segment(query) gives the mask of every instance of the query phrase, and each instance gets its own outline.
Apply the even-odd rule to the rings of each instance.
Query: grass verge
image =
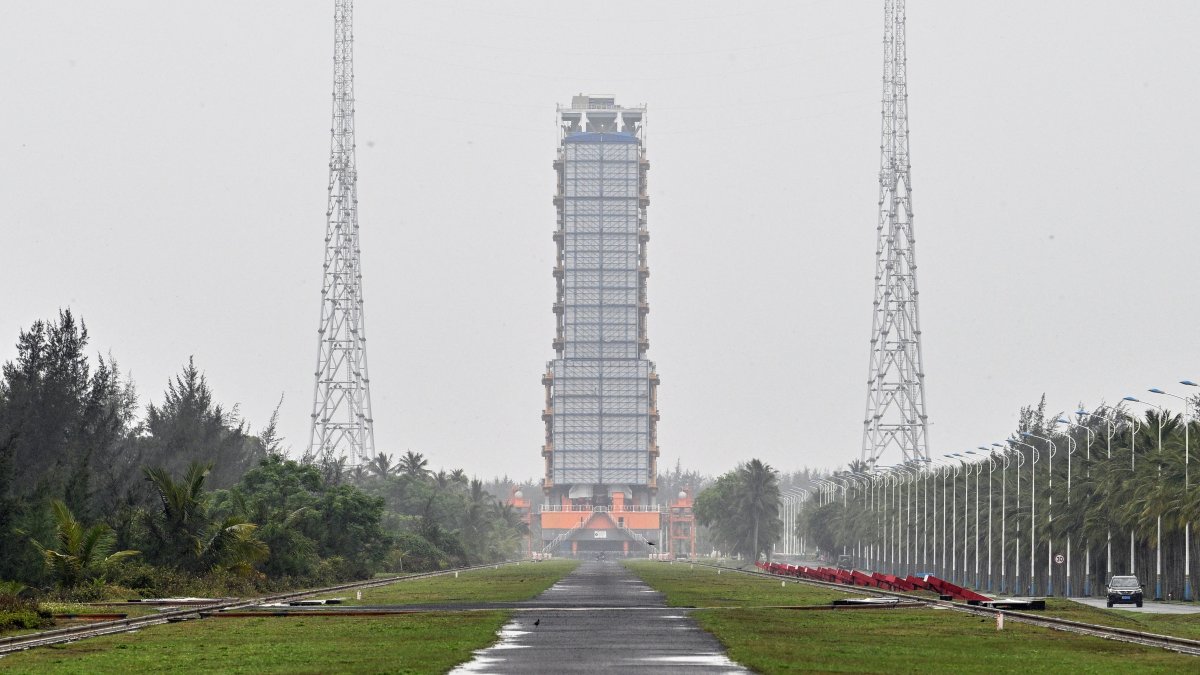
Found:
[[[164,626],[134,634],[110,636],[8,656],[0,660],[0,669],[14,673],[65,673],[120,672],[328,673],[345,672],[414,673],[443,672],[470,657],[473,651],[491,643],[508,616],[508,612],[471,612],[467,613],[433,613],[387,617],[324,617],[215,619]]]
[[[1040,614],[1044,613],[1050,616],[1099,625],[1130,629],[1190,639],[1200,640],[1200,614],[1160,614],[1144,612],[1136,612],[1118,609],[1100,609],[1065,599],[1048,598],[1046,612],[1033,612]]]
[[[457,578],[452,574],[423,579],[403,581],[385,586],[362,590],[362,600],[356,599],[354,591],[334,593],[324,597],[346,597],[346,604],[360,605],[461,604],[477,602],[509,602],[530,599],[541,593],[578,566],[578,561],[564,560],[551,560],[538,562],[527,562],[459,573]]]
[[[1200,669],[1200,659],[1158,649],[1132,645],[1009,622],[1003,631],[995,631],[994,621],[946,610],[912,609],[825,611],[797,611],[767,606],[827,604],[832,598],[864,594],[820,588],[726,572],[719,575],[712,569],[678,563],[671,565],[638,561],[627,566],[653,587],[665,593],[672,606],[723,607],[727,609],[697,609],[689,614],[727,648],[730,658],[760,673],[825,672],[886,672],[1025,673],[1188,672]]]
[[[407,673],[443,672],[469,658],[475,650],[488,646],[512,613],[505,611],[434,612],[406,615],[370,617],[284,617],[216,618],[157,627],[132,634],[122,634],[25,652],[0,659],[0,669],[17,673],[152,672],[316,673],[362,672]],[[507,566],[421,580],[412,580],[365,591],[360,604],[408,604],[518,601],[533,598],[578,566],[575,561],[550,561]]]

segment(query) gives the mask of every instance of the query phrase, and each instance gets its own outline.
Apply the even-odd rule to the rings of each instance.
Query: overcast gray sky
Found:
[[[881,2],[360,2],[356,4],[356,85],[364,283],[377,448],[386,452],[422,451],[438,466],[525,478],[541,474],[541,371],[552,354],[555,105],[580,92],[649,105],[651,355],[661,375],[661,461],[715,473],[753,456],[782,469],[840,464],[859,457],[866,390],[877,189],[882,15]],[[87,321],[96,350],[111,351],[148,400],[160,401],[166,383],[193,354],[223,403],[236,403],[258,429],[283,393],[282,430],[296,452],[307,446],[315,359],[329,138],[332,2],[6,2],[0,27],[3,229],[0,360],[13,359],[18,331],[68,305]],[[928,2],[912,0],[907,11],[914,195],[931,449],[936,456],[1001,439],[1013,429],[1018,409],[1046,393],[1052,409],[1069,409],[1200,376],[1194,299],[1200,134],[1197,122],[1200,2]]]

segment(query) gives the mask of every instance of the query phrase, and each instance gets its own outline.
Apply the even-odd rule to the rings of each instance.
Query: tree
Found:
[[[782,522],[778,516],[779,490],[777,472],[768,465],[754,459],[721,476],[697,496],[695,514],[698,523],[709,528],[714,541],[731,551],[745,554],[754,559],[778,539],[782,531]]]
[[[763,548],[760,543],[760,532],[764,526],[779,520],[779,492],[777,472],[771,467],[757,459],[753,459],[738,469],[740,488],[737,504],[739,515],[752,523],[753,532],[751,550],[756,560]],[[779,536],[776,534],[772,541]]]
[[[398,467],[400,472],[413,478],[423,478],[429,475],[430,472],[427,467],[428,463],[423,454],[409,450],[399,461]]]
[[[113,359],[98,358],[94,369],[86,354],[89,337],[86,325],[68,309],[60,311],[56,321],[38,321],[18,336],[16,360],[4,364],[0,381],[0,539],[15,542],[18,528],[43,539],[53,536],[53,523],[46,516],[49,499],[62,499],[71,511],[89,519],[109,513],[126,477],[119,473],[128,467],[121,455],[134,410],[132,388],[122,381]],[[40,572],[41,562],[30,547],[7,546],[0,549],[0,577],[30,578]]]
[[[146,463],[163,467],[169,472],[181,471],[191,462],[208,463],[214,468],[208,482],[216,488],[229,487],[268,454],[259,440],[249,435],[245,423],[238,414],[236,406],[229,411],[216,402],[205,377],[196,366],[192,357],[182,372],[169,382],[161,405],[150,404],[147,409],[146,426],[149,433]],[[274,430],[268,427],[274,444]]]
[[[194,462],[189,466],[181,480],[177,481],[163,467],[145,468],[144,473],[156,491],[161,509],[146,519],[151,536],[152,556],[157,562],[195,572],[207,571],[216,568],[225,568],[244,573],[250,572],[255,564],[263,562],[269,555],[269,547],[255,536],[257,526],[234,514],[219,518],[210,513],[208,493],[203,488],[211,467]]]
[[[62,588],[71,589],[86,580],[102,574],[108,566],[127,558],[138,555],[139,551],[127,550],[111,553],[115,540],[112,530],[106,524],[97,524],[88,529],[79,523],[64,502],[53,499],[51,506],[56,523],[57,550],[35,541],[34,545],[45,561],[46,565]]]

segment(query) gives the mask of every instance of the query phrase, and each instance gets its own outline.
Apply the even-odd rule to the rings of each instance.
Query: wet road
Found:
[[[615,561],[588,561],[538,597],[523,604],[500,633],[500,642],[476,653],[475,659],[455,669],[452,673],[588,673],[653,670],[672,673],[744,673],[749,672],[727,658],[721,645],[680,609],[665,607],[663,595],[653,590]]]
[[[1114,605],[1113,610],[1117,609],[1143,613],[1174,614],[1200,614],[1200,605],[1189,603],[1168,603],[1146,600],[1141,609],[1132,604],[1122,604]],[[1069,598],[1073,601],[1106,610],[1106,600],[1102,598]]]

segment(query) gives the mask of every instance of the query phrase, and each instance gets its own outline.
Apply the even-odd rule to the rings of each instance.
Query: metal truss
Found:
[[[374,455],[373,428],[369,389],[363,307],[355,148],[353,44],[353,0],[335,0],[334,78],[327,217],[318,349],[309,455],[320,458],[345,458],[353,464],[363,463]]]
[[[905,460],[928,460],[928,423],[925,408],[925,392],[918,304],[917,272],[911,194],[906,67],[905,0],[885,0],[884,49],[880,182],[878,214],[874,303],[867,401],[861,459],[872,465],[891,448],[898,448]]]

